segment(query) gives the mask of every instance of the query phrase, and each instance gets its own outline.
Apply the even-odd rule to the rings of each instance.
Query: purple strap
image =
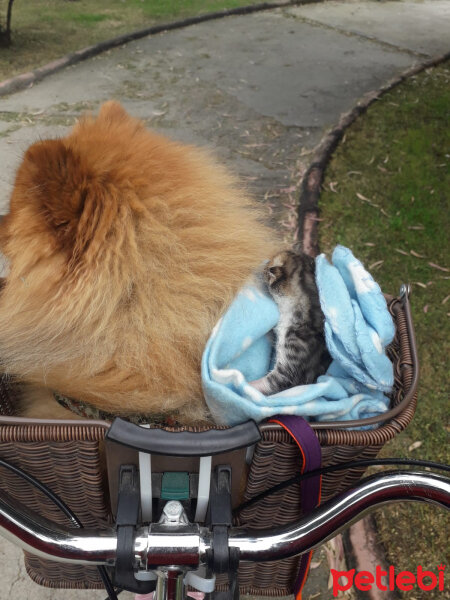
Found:
[[[274,416],[270,421],[279,423],[286,430],[287,430],[296,442],[303,456],[304,461],[301,472],[304,473],[321,467],[321,449],[319,441],[315,433],[306,420],[299,416],[287,415]],[[321,476],[317,476],[303,481],[300,489],[302,513],[306,514],[311,511],[320,503],[321,483]],[[312,552],[301,555],[297,579],[294,588],[294,593],[297,600],[301,600],[302,589],[306,580],[309,568]]]

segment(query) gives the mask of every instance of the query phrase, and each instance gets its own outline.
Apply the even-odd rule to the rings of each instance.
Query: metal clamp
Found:
[[[139,518],[140,500],[139,474],[137,468],[133,465],[123,465],[120,467],[119,484],[118,505],[116,522],[117,528],[117,551],[115,568],[113,578],[114,584],[122,588],[135,593],[146,594],[155,590],[156,586],[155,581],[140,577],[136,580],[135,573],[135,546],[136,530]]]
[[[404,284],[400,285],[399,296],[402,301],[405,297],[409,298],[411,294],[412,289],[410,284],[408,283]]]

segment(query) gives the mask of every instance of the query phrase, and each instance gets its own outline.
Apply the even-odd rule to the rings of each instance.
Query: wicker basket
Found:
[[[100,527],[112,519],[102,468],[99,446],[110,424],[103,421],[77,421],[63,422],[21,419],[14,416],[15,388],[3,377],[0,389],[0,455],[35,476],[57,493],[77,515],[85,527]],[[407,294],[400,299],[388,298],[388,306],[396,324],[396,337],[388,351],[394,364],[395,380],[391,409],[381,420],[385,421],[377,429],[358,431],[345,429],[350,423],[321,423],[314,426],[322,447],[324,466],[355,460],[375,457],[384,444],[407,426],[413,416],[416,405],[416,388],[418,376],[417,356]],[[302,465],[299,450],[286,431],[276,424],[263,424],[260,428],[263,437],[256,447],[248,476],[245,499],[252,497],[299,472]],[[291,594],[298,566],[298,557],[285,560],[259,564],[242,564],[239,571],[240,593],[263,596],[285,596]],[[235,524],[258,528],[267,528],[292,522],[301,515],[299,485],[293,485],[242,511]],[[103,588],[95,567],[88,567],[50,562],[25,553],[26,570],[34,581],[45,586],[59,588]],[[69,525],[67,519],[39,492],[10,472],[2,470],[0,486],[31,509],[60,524]],[[322,487],[322,501],[327,500],[357,481],[363,473],[363,467],[324,475]],[[218,579],[219,589],[225,589],[225,579]]]

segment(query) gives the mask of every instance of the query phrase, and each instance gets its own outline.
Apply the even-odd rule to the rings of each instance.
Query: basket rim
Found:
[[[327,445],[343,445],[362,446],[383,444],[405,428],[411,420],[415,412],[416,404],[419,369],[417,350],[407,286],[403,286],[399,297],[385,296],[389,306],[396,317],[403,311],[406,330],[400,334],[405,336],[410,356],[408,361],[403,360],[401,365],[410,369],[411,379],[403,399],[396,405],[388,411],[380,416],[343,422],[339,421],[315,423],[310,423],[322,444]],[[52,419],[30,419],[25,417],[9,416],[0,416],[0,428],[11,426],[16,430],[12,437],[28,437],[24,431],[28,428],[28,434],[43,439],[49,439],[54,436],[58,439],[103,439],[111,423],[105,420],[83,419],[72,419],[67,421]],[[279,431],[283,428],[279,424],[266,422],[258,424],[261,433],[273,431]],[[357,430],[353,428],[382,423],[379,428],[370,430]],[[215,429],[218,425],[211,424],[200,429]],[[17,429],[23,430],[21,436]]]

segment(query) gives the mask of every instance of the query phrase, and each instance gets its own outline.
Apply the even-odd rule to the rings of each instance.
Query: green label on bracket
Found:
[[[189,499],[189,476],[187,472],[164,472],[162,479],[161,490],[161,499],[172,500],[185,500]]]

